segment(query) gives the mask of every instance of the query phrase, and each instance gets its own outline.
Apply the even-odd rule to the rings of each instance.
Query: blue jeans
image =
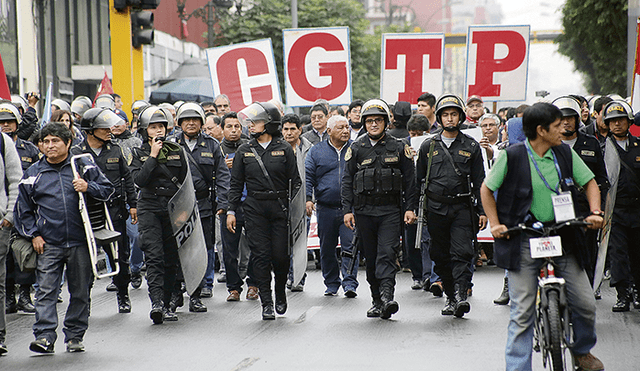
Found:
[[[36,320],[33,326],[33,331],[36,338],[45,338],[54,344],[57,338],[56,330],[58,325],[57,302],[58,295],[65,265],[67,281],[70,298],[64,321],[65,342],[73,339],[82,340],[88,327],[89,309],[89,285],[93,277],[89,252],[86,245],[70,248],[66,248],[45,244],[43,254],[37,256],[36,279],[37,283],[36,300],[35,304],[36,312]]]
[[[126,222],[126,231],[129,238],[130,250],[130,267],[131,273],[139,273],[144,263],[144,255],[139,246],[138,241],[139,234],[138,229],[138,225],[131,222],[131,218],[129,217]]]
[[[323,206],[318,204],[316,209],[318,232],[320,243],[321,268],[327,290],[336,293],[341,284],[344,291],[351,290],[355,291],[358,285],[357,276],[357,263],[354,267],[353,273],[350,275],[347,273],[351,258],[343,257],[339,268],[336,252],[338,237],[340,237],[341,249],[346,252],[352,253],[353,231],[344,225],[342,208],[335,208]],[[342,273],[342,282],[340,279],[340,273]]]
[[[536,312],[535,305],[538,286],[538,278],[539,272],[546,262],[543,259],[531,259],[529,245],[529,235],[523,235],[521,247],[521,262],[519,271],[508,271],[509,285],[509,294],[511,302],[511,308],[505,357],[506,361],[506,370],[528,371],[532,369],[533,328]],[[571,310],[574,335],[574,345],[571,350],[574,354],[581,355],[589,353],[596,343],[595,321],[596,313],[595,299],[586,272],[578,264],[573,255],[567,255],[553,259],[557,266],[556,275],[562,277],[566,280],[566,289],[569,306]]]

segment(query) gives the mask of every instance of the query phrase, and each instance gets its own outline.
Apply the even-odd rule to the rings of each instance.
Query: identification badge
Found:
[[[562,251],[561,238],[560,236],[551,236],[549,237],[533,238],[529,239],[530,245],[530,249],[531,257],[535,259],[536,258],[555,257],[563,255]]]
[[[555,218],[555,220],[557,223],[573,219],[575,218],[575,214],[573,204],[571,193],[567,192],[556,195],[552,195],[552,200]]]

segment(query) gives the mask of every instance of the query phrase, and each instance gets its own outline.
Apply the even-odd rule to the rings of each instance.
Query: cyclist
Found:
[[[576,201],[577,186],[583,187],[592,213],[584,219],[591,224],[588,228],[599,229],[604,221],[600,209],[600,193],[593,174],[580,158],[569,146],[562,143],[561,111],[549,103],[537,103],[525,110],[523,118],[523,130],[528,140],[507,148],[499,156],[481,188],[482,202],[490,222],[492,234],[495,238],[494,258],[498,266],[508,269],[509,293],[512,302],[506,349],[506,370],[531,370],[533,335],[538,274],[545,261],[531,258],[528,239],[534,236],[525,234],[505,237],[502,233],[517,224],[539,221],[547,225],[553,224],[555,219],[567,218],[565,208],[560,207],[554,208],[553,196],[569,191]],[[555,259],[557,266],[556,274],[565,279],[569,305],[571,310],[574,335],[574,343],[571,350],[577,366],[584,370],[604,370],[603,363],[589,352],[596,344],[595,321],[595,299],[585,271],[579,263],[580,245],[574,241],[579,240],[580,229],[566,228],[560,231],[564,255]],[[493,196],[493,191],[498,191],[496,201]]]

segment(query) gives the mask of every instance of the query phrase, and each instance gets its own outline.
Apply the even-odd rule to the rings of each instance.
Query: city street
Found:
[[[33,338],[31,328],[34,315],[8,314],[7,343],[10,352],[0,359],[0,369],[5,370],[229,370],[460,370],[504,370],[504,349],[509,308],[492,304],[502,288],[503,270],[485,266],[476,271],[470,313],[462,319],[440,316],[445,299],[433,297],[431,293],[411,290],[411,274],[399,272],[396,295],[401,310],[389,320],[369,319],[365,315],[371,301],[363,270],[358,274],[361,282],[356,299],[345,298],[341,291],[334,297],[323,297],[324,287],[320,271],[310,268],[304,292],[288,293],[289,311],[275,321],[261,321],[259,301],[246,301],[243,293],[241,302],[227,303],[225,284],[217,284],[212,299],[203,299],[210,311],[199,314],[188,312],[188,303],[178,311],[179,321],[153,326],[148,314],[150,307],[145,284],[138,290],[131,290],[132,314],[118,314],[114,293],[105,292],[106,280],[96,282],[93,292],[90,326],[84,341],[86,353],[66,354],[60,325],[55,355],[38,355],[27,350]],[[592,352],[603,361],[607,370],[637,370],[640,362],[640,310],[619,314],[610,312],[615,300],[614,290],[608,287],[603,290],[603,299],[597,302],[598,343]],[[534,370],[543,370],[540,354],[534,352]],[[69,299],[65,288],[63,304],[59,306],[60,322]]]

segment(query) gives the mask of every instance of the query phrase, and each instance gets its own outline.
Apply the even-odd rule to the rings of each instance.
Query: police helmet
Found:
[[[605,106],[604,110],[604,114],[603,121],[608,125],[610,120],[616,118],[622,117],[626,117],[629,121],[630,125],[634,123],[634,117],[633,110],[627,102],[620,100],[615,100],[610,102]]]
[[[181,125],[182,120],[186,118],[199,118],[201,121],[201,125],[204,125],[205,121],[205,114],[204,110],[198,103],[192,102],[188,102],[181,105],[177,110],[176,115],[176,119],[179,125]]]
[[[576,116],[581,117],[581,106],[579,102],[574,98],[570,96],[562,96],[555,99],[552,103],[554,105],[561,110],[563,117]]]
[[[460,116],[458,126],[459,126],[466,121],[466,116],[463,102],[461,98],[453,94],[445,94],[438,99],[435,106],[435,110],[436,120],[441,126],[442,124],[441,116],[444,109],[451,108],[457,108],[459,112]]]
[[[111,110],[115,110],[115,99],[109,94],[102,94],[95,99],[94,106],[97,108],[102,108]]]
[[[146,107],[141,111],[139,112],[139,116],[138,133],[142,135],[143,138],[147,138],[147,129],[151,123],[161,123],[167,128],[170,119],[172,121],[172,116],[168,110],[155,106],[150,105]]]
[[[273,103],[267,102],[255,102],[238,112],[238,118],[243,126],[248,127],[250,123],[261,121],[265,122],[265,129],[263,133],[257,133],[261,135],[265,133],[272,135],[276,135],[280,133],[281,119],[281,115],[279,110]]]
[[[364,103],[361,109],[361,122],[365,122],[367,116],[376,115],[380,115],[384,117],[385,127],[389,123],[390,119],[390,110],[387,104],[383,100],[379,99],[371,99]]]
[[[71,112],[82,117],[86,111],[92,108],[92,104],[91,99],[85,96],[79,96],[74,99],[74,100],[71,105]]]
[[[28,104],[27,100],[23,97],[19,95],[12,94],[11,97],[11,101],[18,109],[22,109],[22,114],[27,111],[28,107],[29,107]]]
[[[18,126],[22,120],[22,116],[18,109],[15,105],[11,103],[6,102],[0,104],[0,121],[8,121],[15,120]]]
[[[185,103],[185,101],[179,100],[180,101],[176,101],[173,105],[174,106],[176,110],[183,104]]]
[[[132,115],[136,116],[137,115],[141,112],[140,111],[146,107],[150,106],[150,104],[146,101],[142,100],[138,100],[134,102],[133,101],[131,108]]]
[[[112,111],[107,109],[99,108],[91,108],[85,112],[80,123],[80,128],[86,131],[90,131],[101,128],[110,129],[112,126],[117,125],[124,123],[123,119]]]
[[[51,102],[51,105],[58,107],[58,109],[66,111],[71,112],[71,109],[69,104],[65,101],[61,99],[56,99]]]

